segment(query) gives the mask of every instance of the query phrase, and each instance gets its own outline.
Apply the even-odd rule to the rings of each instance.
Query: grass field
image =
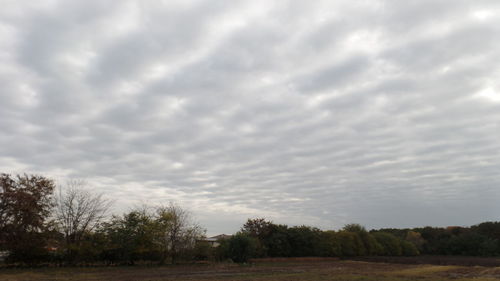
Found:
[[[186,265],[155,267],[136,266],[132,267],[62,268],[12,269],[0,269],[0,281],[41,280],[111,280],[115,281],[128,280],[181,280],[261,280],[265,281],[326,280],[343,280],[347,281],[374,280],[388,281],[401,280],[456,280],[463,281],[468,280],[481,281],[500,280],[500,267],[459,266],[418,265],[378,263],[354,261],[316,260],[292,260],[277,262],[263,262],[246,265],[226,264]]]

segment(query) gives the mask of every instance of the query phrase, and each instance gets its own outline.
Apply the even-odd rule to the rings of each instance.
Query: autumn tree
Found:
[[[50,179],[36,175],[18,175],[14,177],[8,174],[0,174],[0,249],[8,250],[10,253],[9,259],[31,263],[41,259],[46,252],[46,238],[44,235],[48,225],[48,220],[53,204],[52,197],[55,186],[54,182]]]

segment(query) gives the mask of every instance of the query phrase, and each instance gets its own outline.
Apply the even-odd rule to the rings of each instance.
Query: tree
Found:
[[[160,232],[163,257],[162,262],[169,256],[173,264],[175,264],[180,256],[194,249],[197,239],[201,238],[204,234],[204,230],[197,224],[193,222],[190,213],[176,204],[171,202],[168,206],[161,206],[156,208],[156,221]]]
[[[422,254],[439,255],[446,254],[447,250],[447,243],[453,235],[449,230],[443,228],[433,227],[428,226],[423,228],[416,228],[412,230],[418,232],[422,235],[421,236],[425,241],[422,247]]]
[[[288,229],[289,238],[289,242],[291,247],[291,252],[292,256],[300,257],[313,256],[317,256],[320,254],[321,238],[321,230],[317,228],[305,226],[298,226],[292,227]]]
[[[160,255],[160,251],[157,243],[155,243],[157,234],[157,225],[152,216],[144,208],[131,211],[121,216],[114,216],[109,223],[104,223],[102,227],[99,231],[103,233],[107,238],[107,245],[103,252],[103,258],[107,261],[112,263],[119,262],[126,262],[132,265],[139,260],[158,260]]]
[[[248,219],[241,229],[241,232],[245,233],[254,238],[256,242],[255,248],[256,247],[254,254],[259,257],[263,257],[268,255],[268,250],[266,241],[269,237],[271,233],[272,227],[274,224],[270,221],[265,220],[267,219],[261,218],[257,218],[253,219]]]
[[[253,237],[260,238],[262,238],[268,235],[271,229],[272,222],[268,221],[263,218],[258,218],[254,219],[248,219],[246,223],[242,227],[241,231],[244,232]]]
[[[65,241],[65,246],[67,258],[71,261],[77,256],[80,250],[81,243],[85,235],[93,231],[103,220],[106,216],[108,211],[112,205],[112,201],[104,198],[102,193],[97,194],[93,194],[84,188],[86,184],[84,181],[76,180],[68,182],[64,191],[61,187],[58,194],[55,198],[55,216],[58,228],[63,233]]]
[[[353,232],[343,231],[341,231],[337,233],[337,237],[340,243],[341,249],[341,254],[344,256],[354,256],[363,255],[365,252],[363,242],[357,233]]]
[[[361,226],[363,225],[357,224],[348,224],[343,227],[343,231],[359,233],[362,233],[367,232],[365,228],[365,227]]]
[[[256,245],[257,242],[255,238],[246,233],[238,232],[230,238],[229,237],[227,249],[228,251],[227,256],[233,260],[234,262],[241,263],[247,262],[250,258],[255,257]]]
[[[0,249],[4,249],[10,251],[9,259],[31,263],[41,259],[46,253],[46,237],[43,236],[49,225],[49,216],[53,205],[52,196],[55,186],[54,182],[47,178],[41,176],[24,174],[13,177],[7,174],[0,174]]]
[[[332,257],[333,256],[341,256],[342,254],[342,248],[337,233],[334,231],[323,231],[321,234],[321,241],[322,241],[320,249],[321,249],[320,254],[322,256]]]
[[[416,246],[412,243],[408,241],[404,240],[400,240],[400,243],[402,251],[402,255],[407,256],[415,256],[419,255],[419,252]]]
[[[395,256],[400,256],[404,253],[403,252],[402,246],[399,238],[394,235],[390,233],[384,232],[374,232],[373,235],[377,241],[379,243],[382,245],[383,249],[382,255]]]
[[[447,246],[447,254],[460,255],[479,256],[477,255],[486,256],[491,256],[495,255],[497,250],[499,246],[498,241],[490,238],[484,235],[475,232],[469,231],[456,236],[454,236],[448,241]]]
[[[424,240],[419,232],[413,231],[408,231],[407,235],[405,240],[415,245],[419,252],[420,251],[423,249],[423,245],[424,245],[426,241]]]
[[[376,255],[380,253],[382,247],[372,235],[366,231],[365,227],[362,226],[358,224],[346,224],[343,229],[344,231],[356,233],[362,241],[363,245],[362,249],[358,252],[362,255],[366,254],[369,255]]]
[[[291,255],[292,251],[292,246],[290,245],[289,230],[286,225],[281,225],[271,224],[269,232],[262,242],[262,243],[267,251],[267,255],[273,257],[287,257]]]
[[[500,222],[484,222],[477,225],[471,226],[471,230],[480,234],[485,235],[492,239],[500,240]]]

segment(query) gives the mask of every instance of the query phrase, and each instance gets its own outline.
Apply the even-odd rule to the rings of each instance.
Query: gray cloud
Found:
[[[234,1],[230,3],[222,1],[125,1],[118,6],[107,1],[36,2],[6,3],[0,12],[0,171],[15,173],[41,173],[63,182],[66,178],[83,178],[117,201],[116,212],[142,202],[157,203],[174,200],[191,209],[210,233],[233,232],[249,217],[263,216],[281,223],[314,225],[325,228],[337,228],[348,222],[358,222],[370,227],[399,227],[429,225],[467,225],[498,218],[500,152],[500,120],[499,47],[500,5],[494,1],[372,1],[359,5],[346,1],[317,1],[310,3],[291,1]]]

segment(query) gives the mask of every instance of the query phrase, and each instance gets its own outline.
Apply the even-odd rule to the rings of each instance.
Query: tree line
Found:
[[[325,231],[309,226],[295,226],[291,227],[281,224],[275,224],[262,218],[250,219],[242,226],[241,230],[230,238],[221,242],[219,254],[223,258],[229,258],[238,262],[244,262],[251,258],[270,257],[345,257],[378,255],[399,256],[404,255],[409,256],[418,255],[419,252],[415,244],[405,239],[400,238],[388,232],[369,232],[362,226],[358,224],[348,224],[338,231],[329,230]]]
[[[500,256],[500,222],[487,222],[469,227],[429,227],[406,229],[381,229],[368,231],[360,224],[349,224],[337,231],[320,229],[308,226],[290,226],[274,223],[262,218],[249,219],[238,232],[229,238],[218,241],[218,246],[214,247],[204,238],[205,230],[194,222],[189,212],[174,203],[156,206],[141,206],[119,215],[108,215],[112,202],[101,194],[92,193],[84,188],[84,182],[76,181],[69,182],[64,189],[57,190],[53,180],[37,175],[16,175],[0,174],[0,258],[5,257],[5,262],[12,264],[29,265],[46,263],[64,265],[103,264],[109,265],[118,264],[154,263],[159,264],[196,261],[200,260],[246,262],[249,258],[272,257],[305,257],[309,256],[326,257],[381,256],[444,255]]]
[[[194,260],[197,241],[204,235],[204,230],[193,221],[188,211],[173,203],[153,207],[143,206],[120,215],[107,216],[113,201],[104,198],[102,194],[92,194],[84,188],[84,182],[78,181],[69,182],[65,188],[56,192],[56,186],[53,180],[37,175],[21,175],[13,176],[6,174],[0,174],[0,253],[6,255],[5,261],[11,264],[30,265],[44,263],[64,265],[87,264],[134,264],[138,262],[175,263],[180,260]]]
[[[314,227],[304,226],[290,226],[279,224],[275,224],[262,218],[248,220],[234,236],[221,242],[221,246],[218,252],[220,258],[229,258],[235,261],[244,262],[251,258],[268,257],[302,257],[311,256],[334,257],[373,256],[413,256],[422,254],[431,255],[496,256],[500,256],[500,222],[485,222],[469,227],[428,227],[408,229],[381,229],[368,231],[362,226],[358,224],[348,224],[338,231],[329,230],[324,231]]]

